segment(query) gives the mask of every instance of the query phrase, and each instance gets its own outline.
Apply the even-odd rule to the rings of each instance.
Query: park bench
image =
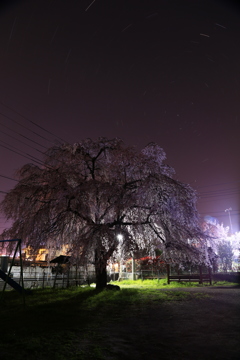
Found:
[[[211,286],[212,282],[211,274],[179,274],[177,275],[168,275],[168,283],[169,285],[171,281],[184,282],[197,282],[200,284],[202,284],[204,282],[209,282]]]

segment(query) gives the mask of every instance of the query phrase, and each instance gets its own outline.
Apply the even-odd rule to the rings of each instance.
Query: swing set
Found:
[[[9,270],[5,272],[0,267],[0,277],[4,282],[1,299],[3,299],[3,297],[7,284],[13,288],[21,294],[23,298],[23,302],[25,306],[25,293],[23,277],[23,269],[22,260],[21,243],[22,243],[21,239],[11,239],[9,240],[0,240],[0,243],[15,242],[17,243],[16,246]],[[18,283],[12,279],[10,275],[11,273],[12,267],[18,251],[19,251],[20,261],[20,282]]]

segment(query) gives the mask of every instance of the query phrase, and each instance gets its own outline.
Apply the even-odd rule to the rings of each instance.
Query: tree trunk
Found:
[[[106,268],[107,266],[107,262],[105,258],[104,253],[103,251],[95,251],[95,266],[96,284],[96,289],[99,290],[106,288],[107,282],[107,272]]]
[[[95,265],[96,283],[96,288],[97,290],[101,290],[105,288],[107,284],[107,274],[106,265],[105,268],[99,268],[99,267]]]

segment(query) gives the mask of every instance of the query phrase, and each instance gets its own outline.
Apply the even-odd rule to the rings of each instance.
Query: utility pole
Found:
[[[119,280],[122,280],[122,248],[123,236],[121,233],[117,235],[117,238],[119,242],[120,258],[120,263],[119,276]]]
[[[233,236],[233,231],[231,218],[230,211],[232,211],[232,208],[231,207],[227,209],[226,208],[225,212],[228,212],[229,216],[229,221],[231,233]]]

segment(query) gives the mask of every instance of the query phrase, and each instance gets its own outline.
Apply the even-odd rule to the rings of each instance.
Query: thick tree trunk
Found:
[[[96,283],[96,288],[97,290],[101,290],[105,288],[107,284],[107,274],[106,265],[105,268],[100,268],[95,265]]]
[[[95,251],[95,266],[96,284],[96,289],[100,290],[105,288],[107,284],[107,272],[106,268],[107,266],[107,262],[105,258],[104,253],[103,251]]]

